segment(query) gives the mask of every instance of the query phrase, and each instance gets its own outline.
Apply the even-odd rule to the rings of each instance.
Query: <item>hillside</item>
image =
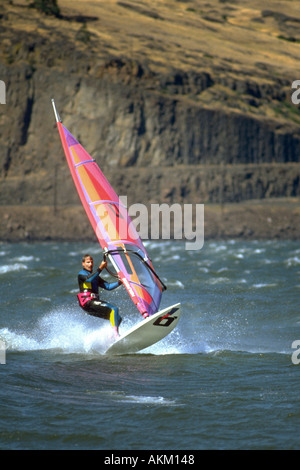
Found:
[[[298,1],[246,2],[239,0],[187,1],[161,0],[121,1],[59,0],[60,17],[47,16],[31,8],[25,0],[2,0],[0,7],[0,77],[6,84],[6,105],[0,105],[0,177],[1,181],[0,204],[1,225],[0,239],[36,239],[46,237],[45,230],[48,221],[48,238],[74,238],[77,222],[73,207],[78,205],[78,198],[68,171],[55,125],[50,100],[53,96],[65,124],[95,158],[120,195],[128,195],[128,203],[206,203],[206,233],[212,237],[221,236],[298,238],[300,225],[298,206],[300,195],[300,108],[291,102],[291,83],[300,77],[300,6]]]

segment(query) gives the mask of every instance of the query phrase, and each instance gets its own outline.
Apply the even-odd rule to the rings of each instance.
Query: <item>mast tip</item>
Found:
[[[55,116],[56,120],[56,122],[62,122],[58,113],[56,109],[55,102],[53,98],[51,100]]]

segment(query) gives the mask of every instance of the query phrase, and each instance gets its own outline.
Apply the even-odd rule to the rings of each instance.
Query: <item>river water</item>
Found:
[[[147,242],[146,246],[158,273],[169,288],[163,295],[161,308],[181,301],[182,316],[176,329],[161,342],[137,354],[109,357],[104,354],[111,341],[111,330],[108,322],[85,315],[76,303],[77,273],[81,266],[81,255],[89,251],[97,263],[101,260],[98,244],[68,243],[0,244],[0,346],[0,449],[71,449],[126,450],[275,449],[299,449],[300,406],[299,401],[300,345],[300,248],[298,243],[284,241],[240,242],[234,241],[206,242],[200,251],[187,251],[183,242],[173,241]],[[121,333],[141,319],[123,287],[111,292],[105,292],[104,298],[118,305],[123,318]]]

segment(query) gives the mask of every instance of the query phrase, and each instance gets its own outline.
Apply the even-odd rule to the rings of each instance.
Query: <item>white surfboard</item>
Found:
[[[144,320],[133,327],[126,332],[111,345],[106,352],[106,354],[114,355],[132,353],[142,350],[156,343],[162,339],[172,331],[178,323],[180,316],[180,303],[179,303],[160,311]]]

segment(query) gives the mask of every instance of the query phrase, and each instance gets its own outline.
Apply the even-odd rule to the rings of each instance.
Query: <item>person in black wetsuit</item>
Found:
[[[97,270],[93,274],[93,258],[88,253],[82,257],[82,265],[83,269],[78,273],[78,281],[80,293],[77,295],[80,305],[84,311],[90,315],[109,320],[114,328],[116,335],[119,335],[118,329],[122,319],[119,314],[117,307],[105,301],[99,299],[98,291],[99,287],[108,290],[112,290],[123,284],[120,280],[116,282],[109,283],[102,279],[100,276],[101,271],[106,267],[107,262],[103,261]]]

